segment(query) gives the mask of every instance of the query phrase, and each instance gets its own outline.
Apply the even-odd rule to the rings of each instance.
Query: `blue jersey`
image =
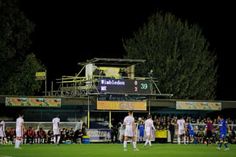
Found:
[[[139,124],[138,126],[139,132],[139,136],[143,137],[144,135],[144,124]]]
[[[220,138],[222,138],[226,137],[227,131],[227,121],[223,119],[219,121],[219,128],[220,134]]]
[[[187,128],[189,135],[193,136],[194,134],[194,129],[192,125],[190,124],[192,123],[188,123]]]

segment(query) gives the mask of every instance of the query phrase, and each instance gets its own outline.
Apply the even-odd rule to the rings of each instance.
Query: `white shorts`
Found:
[[[131,137],[135,136],[134,135],[134,134],[132,126],[126,126],[124,136]]]
[[[0,137],[5,137],[6,136],[4,131],[2,130],[0,130]]]
[[[182,135],[185,134],[185,130],[184,129],[180,129],[179,131],[178,129],[178,135]]]
[[[53,135],[60,135],[60,129],[58,127],[57,129],[53,129]]]
[[[150,136],[151,134],[151,128],[149,127],[148,126],[145,130],[146,136]]]
[[[23,137],[23,133],[21,129],[16,129],[16,137]]]

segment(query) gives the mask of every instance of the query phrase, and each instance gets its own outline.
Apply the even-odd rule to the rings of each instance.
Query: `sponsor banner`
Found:
[[[5,105],[7,106],[20,107],[61,107],[61,98],[34,98],[18,97],[6,97],[5,101]]]
[[[107,142],[111,140],[111,130],[109,129],[88,129],[86,130],[88,137],[89,135],[90,142]]]
[[[121,77],[119,73],[120,72],[120,68],[118,67],[99,67],[98,69],[103,71],[106,77],[119,79]]]
[[[147,102],[145,101],[97,101],[97,109],[100,110],[146,110],[147,106]]]
[[[158,138],[167,138],[168,134],[167,130],[157,130],[155,133],[155,137]]]
[[[36,80],[45,80],[46,78],[46,72],[36,72],[35,77],[36,75]]]
[[[220,102],[201,102],[185,101],[177,101],[176,104],[176,109],[179,110],[221,110],[222,108],[222,103]]]

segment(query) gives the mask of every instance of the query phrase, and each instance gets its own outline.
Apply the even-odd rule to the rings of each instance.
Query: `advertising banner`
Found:
[[[97,109],[100,110],[146,110],[147,106],[147,101],[99,101],[98,99],[97,104]]]
[[[89,135],[90,141],[91,142],[108,142],[111,140],[111,136],[110,133],[111,135],[111,130],[109,129],[88,129],[86,130],[88,137]]]
[[[35,98],[19,97],[6,97],[5,101],[5,105],[7,106],[18,107],[61,107],[61,98]]]
[[[46,72],[37,72],[35,73],[36,79],[37,80],[45,80],[46,78]]]
[[[176,109],[179,110],[221,110],[222,108],[222,103],[220,102],[201,102],[185,101],[177,101],[176,104]]]
[[[155,133],[155,137],[158,138],[167,138],[168,135],[167,132],[168,134],[167,130],[157,130]]]

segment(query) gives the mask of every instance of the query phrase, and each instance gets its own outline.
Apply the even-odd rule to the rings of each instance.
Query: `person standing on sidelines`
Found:
[[[182,137],[183,139],[184,144],[186,144],[185,129],[185,121],[183,117],[181,117],[181,118],[177,120],[178,135],[177,140],[178,140],[178,144],[182,143],[181,142]]]
[[[156,131],[154,130],[156,130],[153,124],[152,116],[149,114],[147,118],[147,120],[146,118],[144,125],[145,123],[145,129],[146,141],[144,145],[144,146],[148,146],[146,145],[149,144],[149,146],[153,146],[151,144],[152,130]]]
[[[206,139],[207,147],[210,142],[211,142],[213,133],[212,132],[214,128],[212,122],[213,121],[209,118],[207,118],[207,121],[205,129],[206,133]]]
[[[60,129],[59,125],[60,121],[59,115],[58,114],[55,118],[54,117],[52,121],[53,125],[53,129],[54,143],[55,144],[59,145],[60,139]]]
[[[219,139],[218,148],[216,149],[220,150],[222,146],[223,142],[224,144],[225,150],[229,150],[227,138],[226,140],[226,136],[228,129],[227,121],[224,119],[222,115],[220,115],[218,116],[219,128],[220,135]]]
[[[134,151],[139,151],[136,146],[136,128],[135,121],[133,116],[133,112],[131,111],[128,112],[128,117],[127,115],[124,119],[123,125],[125,126],[124,139],[123,148],[124,146],[124,151],[127,151],[127,143],[129,139],[131,139],[133,144],[133,147]]]
[[[0,120],[0,144],[6,144],[7,143],[6,139],[5,128],[5,124],[4,120]]]
[[[23,115],[24,114],[20,113],[18,118],[16,120],[16,132],[15,147],[16,149],[20,149],[21,148],[20,145],[21,144],[23,140],[24,128],[24,122]]]

